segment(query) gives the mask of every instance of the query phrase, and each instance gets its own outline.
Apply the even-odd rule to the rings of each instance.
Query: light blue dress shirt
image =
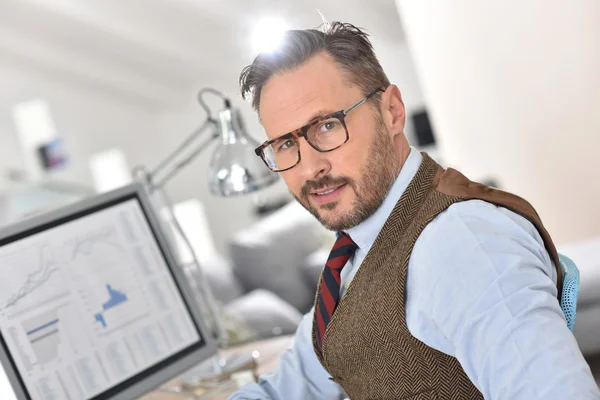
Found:
[[[469,378],[487,399],[533,400],[538,399],[600,399],[600,392],[571,332],[568,328],[557,299],[556,270],[535,227],[523,217],[505,209],[477,200],[454,204],[432,221],[417,239],[409,263],[406,290],[406,313],[407,325],[412,335],[429,346],[458,359]],[[345,395],[342,388],[331,380],[314,353],[312,341],[313,310],[303,317],[297,330],[293,347],[281,356],[280,369],[259,379],[259,383],[246,385],[229,399],[238,400],[271,399],[275,400],[344,399]],[[421,155],[414,147],[383,204],[371,217],[347,232],[359,247],[342,272],[342,296],[400,197],[416,173],[422,160]]]

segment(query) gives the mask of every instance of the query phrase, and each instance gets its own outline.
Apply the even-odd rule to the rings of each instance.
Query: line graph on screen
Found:
[[[2,310],[8,310],[15,316],[53,300],[68,296],[69,292],[61,278],[59,268],[59,262],[55,252],[49,245],[43,245],[36,248],[18,250],[4,257],[3,262],[5,267],[2,272],[4,277],[0,282],[0,306]],[[13,269],[19,273],[10,272]]]

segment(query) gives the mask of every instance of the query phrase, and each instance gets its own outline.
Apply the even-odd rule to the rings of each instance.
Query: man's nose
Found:
[[[330,173],[331,166],[326,153],[317,151],[305,140],[300,140],[300,144],[299,146],[301,159],[299,164],[295,167],[300,169],[304,179],[309,180],[315,180]]]

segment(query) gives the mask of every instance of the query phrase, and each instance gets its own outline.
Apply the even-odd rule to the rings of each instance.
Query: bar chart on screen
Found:
[[[107,283],[103,285],[97,284],[79,290],[83,303],[87,310],[86,317],[93,321],[94,330],[97,335],[101,337],[106,336],[125,328],[148,317],[152,311],[146,298],[145,291],[141,288],[137,287],[134,281],[121,282],[114,279],[112,280],[118,282],[114,285]]]
[[[25,320],[21,323],[31,347],[39,364],[46,364],[58,358],[59,348],[63,340],[61,337],[61,324],[58,315],[57,309],[53,309]]]
[[[69,276],[73,282],[74,290],[84,307],[86,315],[85,319],[93,324],[95,333],[100,336],[105,336],[124,328],[148,316],[152,310],[148,298],[141,271],[136,263],[130,247],[124,243],[123,236],[127,237],[132,234],[129,229],[127,235],[121,235],[115,223],[91,229],[67,242],[71,259],[69,266]]]
[[[121,304],[125,303],[128,299],[127,295],[124,293],[112,288],[110,284],[106,284],[106,288],[108,292],[109,299],[102,304],[103,311],[96,313],[95,316],[96,321],[100,323],[104,329],[107,325],[104,316],[104,312],[120,305]]]
[[[27,372],[38,371],[58,364],[73,357],[91,346],[93,342],[89,335],[84,334],[76,310],[71,302],[67,302],[61,304],[48,306],[19,318],[8,331],[12,343],[17,346],[19,357],[18,362],[22,363]]]

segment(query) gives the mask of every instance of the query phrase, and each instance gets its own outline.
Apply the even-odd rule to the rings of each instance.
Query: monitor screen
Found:
[[[195,321],[156,235],[155,229],[136,195],[130,195],[79,212],[0,240],[0,331],[2,344],[27,397],[34,400],[106,398],[135,383],[154,370],[159,369],[205,344],[200,328]]]

